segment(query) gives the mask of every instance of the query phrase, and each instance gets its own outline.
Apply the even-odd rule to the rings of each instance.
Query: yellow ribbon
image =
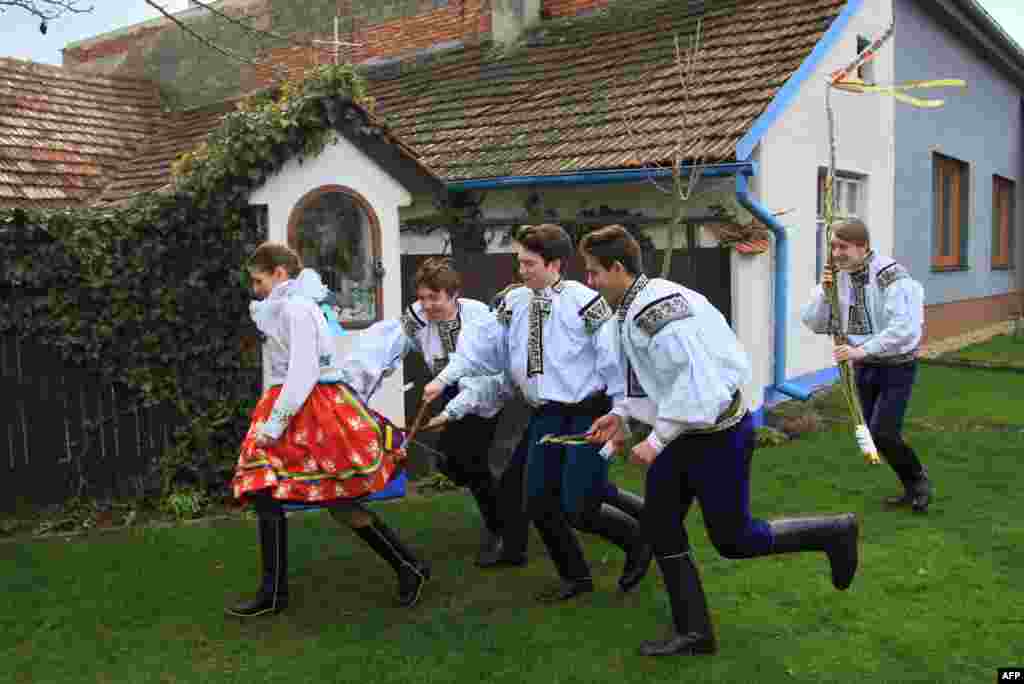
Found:
[[[868,84],[858,79],[845,79],[832,84],[836,89],[856,93],[869,93],[890,95],[899,101],[920,108],[938,108],[944,104],[944,100],[938,99],[925,99],[906,95],[904,91],[916,89],[922,89],[952,87],[967,88],[967,82],[961,79],[940,79],[909,81],[899,84],[889,86]]]

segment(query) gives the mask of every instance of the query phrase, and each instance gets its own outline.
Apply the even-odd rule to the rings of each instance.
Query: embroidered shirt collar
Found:
[[[861,264],[855,269],[849,272],[851,279],[855,284],[863,286],[868,280],[870,272],[870,264],[874,257],[874,252],[868,249]]]
[[[617,308],[617,313],[620,321],[625,319],[629,309],[639,294],[649,282],[649,278],[644,274],[640,274],[634,281],[624,294]]]

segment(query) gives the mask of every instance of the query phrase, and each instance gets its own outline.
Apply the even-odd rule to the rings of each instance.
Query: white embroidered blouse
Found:
[[[276,285],[265,300],[250,302],[250,315],[265,338],[263,348],[263,363],[269,386],[282,385],[282,389],[274,404],[270,417],[260,428],[261,433],[271,439],[277,439],[283,434],[291,418],[299,411],[318,382],[337,382],[337,373],[333,368],[335,361],[335,344],[326,319],[317,302],[326,296],[327,291],[318,274],[310,269],[303,269],[299,276]]]
[[[681,434],[724,427],[728,420],[742,418],[746,411],[733,403],[742,400],[737,392],[751,377],[750,359],[724,317],[703,295],[670,281],[641,275],[624,296],[610,325],[618,342],[626,380],[625,397],[616,397],[613,412],[625,418],[634,418],[654,427],[647,441],[657,454]]]
[[[428,321],[418,301],[410,305],[399,320],[382,321],[373,325],[364,332],[356,346],[345,358],[339,371],[343,380],[367,402],[383,378],[389,376],[409,353],[418,352],[434,374],[444,368],[455,351],[460,334],[464,327],[490,315],[486,305],[476,300],[459,298],[457,317],[450,321]],[[497,414],[513,393],[512,387],[503,378],[501,374],[465,379],[459,383],[460,393],[449,402],[444,411],[450,420],[457,420],[469,414],[490,418]]]
[[[550,287],[536,291],[523,287],[512,289],[504,295],[493,314],[464,328],[455,353],[436,378],[440,382],[448,386],[467,376],[496,374],[505,372],[522,393],[527,402],[536,407],[546,402],[577,403],[620,382],[620,372],[614,352],[597,333],[612,312],[603,298],[591,289],[575,281],[559,281]]]
[[[855,272],[839,271],[837,281],[840,309],[840,321],[832,319],[830,306],[820,283],[813,289],[810,300],[802,311],[802,322],[814,332],[825,335],[839,330],[847,335],[852,345],[860,347],[868,354],[866,362],[895,363],[914,359],[922,338],[923,320],[923,288],[901,265],[889,258],[869,253],[865,267]]]

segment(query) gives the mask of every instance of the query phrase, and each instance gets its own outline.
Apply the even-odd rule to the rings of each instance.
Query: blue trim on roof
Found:
[[[848,0],[847,5],[836,18],[810,54],[780,89],[766,109],[758,118],[737,145],[737,160],[747,160],[756,146],[764,135],[789,107],[805,81],[811,77],[826,55],[838,40],[854,15],[863,5],[864,0]]]
[[[576,173],[544,176],[511,176],[449,182],[445,185],[449,191],[461,191],[526,186],[563,185],[589,185],[643,182],[656,178],[672,177],[673,171],[671,167],[629,169],[606,171],[585,171]],[[740,175],[749,176],[757,173],[756,162],[744,161],[702,166],[701,176],[716,177]],[[681,172],[686,173],[693,168],[693,165],[681,165]]]

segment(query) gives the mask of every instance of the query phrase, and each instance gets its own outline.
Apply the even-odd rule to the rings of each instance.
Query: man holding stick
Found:
[[[589,281],[617,310],[609,324],[619,347],[627,395],[592,426],[589,439],[594,443],[621,442],[629,417],[653,426],[649,437],[632,448],[632,461],[647,466],[643,531],[652,546],[669,595],[675,631],[666,640],[646,641],[640,647],[641,655],[710,654],[718,650],[705,596],[683,522],[695,498],[699,500],[711,542],[722,555],[734,559],[804,551],[825,551],[830,561],[834,587],[845,590],[852,582],[858,562],[858,523],[853,514],[764,521],[750,515],[750,466],[755,440],[752,422],[739,388],[750,378],[750,361],[722,314],[699,293],[663,279],[648,279],[642,272],[640,246],[622,226],[610,226],[588,234],[580,243]]]
[[[837,279],[829,268],[825,268],[821,285],[816,286],[802,316],[804,324],[815,333],[833,335],[842,330],[847,343],[835,346],[833,357],[838,362],[850,360],[854,365],[857,390],[873,441],[899,478],[904,488],[904,495],[886,498],[885,503],[892,507],[909,506],[916,512],[927,512],[932,490],[927,471],[913,450],[903,439],[901,431],[917,370],[917,351],[922,338],[923,316],[923,289],[899,263],[871,251],[869,231],[862,221],[854,219],[833,226],[831,248],[834,262],[840,271]],[[834,320],[825,290],[837,286],[842,320]]]

